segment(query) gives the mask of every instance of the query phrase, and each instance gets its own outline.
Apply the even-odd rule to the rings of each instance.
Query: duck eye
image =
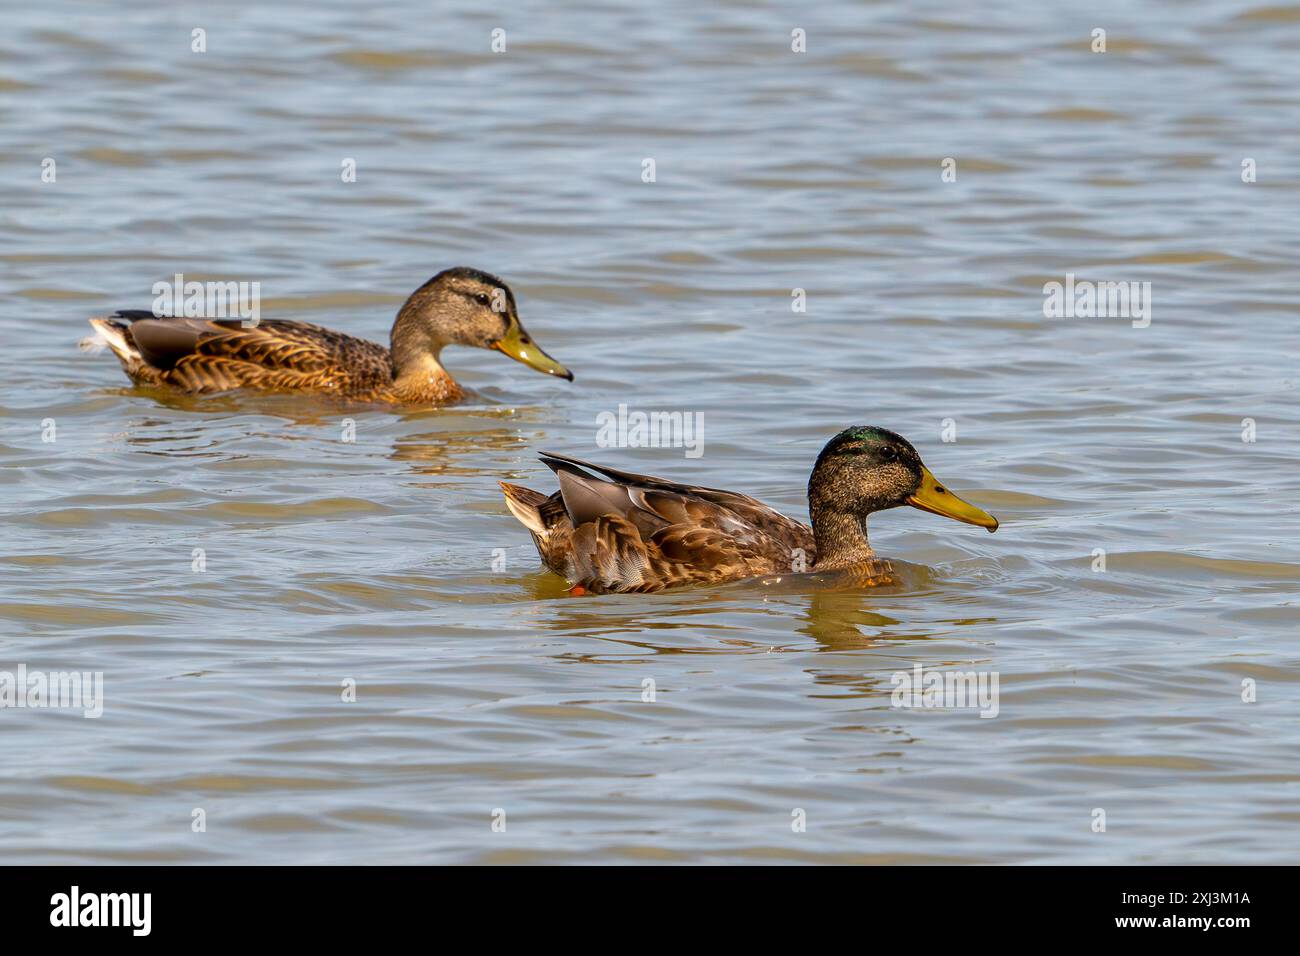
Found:
[[[490,298],[486,293],[480,292],[475,295],[476,300],[480,305],[485,305],[489,304]]]

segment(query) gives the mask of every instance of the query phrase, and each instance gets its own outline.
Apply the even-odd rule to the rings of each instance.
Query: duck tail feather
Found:
[[[122,361],[137,361],[141,358],[140,354],[126,338],[127,326],[107,318],[93,318],[88,321],[94,330],[94,335],[81,339],[78,343],[80,350],[97,354],[109,347]]]
[[[512,514],[530,531],[538,535],[546,535],[547,529],[539,508],[548,500],[546,495],[525,487],[504,482],[499,482],[507,505]]]

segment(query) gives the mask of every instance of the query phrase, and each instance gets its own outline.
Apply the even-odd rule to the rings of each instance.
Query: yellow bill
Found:
[[[937,481],[928,468],[922,466],[922,481],[918,490],[906,499],[906,503],[919,509],[959,521],[984,527],[990,532],[996,531],[999,525],[997,519],[983,510],[961,499]]]
[[[571,372],[536,345],[518,320],[513,319],[504,337],[496,342],[491,347],[516,360],[538,371],[572,381],[574,377]]]

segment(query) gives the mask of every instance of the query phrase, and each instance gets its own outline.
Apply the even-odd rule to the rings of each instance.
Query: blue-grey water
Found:
[[[0,672],[103,672],[103,712],[0,706],[0,863],[736,862],[1282,863],[1300,852],[1297,324],[1300,319],[1300,5],[1239,2],[692,4],[359,4],[334,1],[286,6],[7,4],[0,22]],[[502,503],[498,479],[553,490],[540,449],[752,494],[801,517],[810,462],[829,436],[855,422],[905,433],[941,479],[1003,520],[997,535],[904,508],[871,519],[875,548],[915,566],[903,590],[834,594],[746,585],[649,595],[568,598]],[[151,305],[153,283],[173,277],[260,282],[262,316],[302,319],[383,341],[404,296],[438,270],[464,263],[509,281],[534,337],[577,373],[572,386],[482,351],[448,351],[446,364],[474,393],[458,408],[404,413],[285,397],[174,398],[133,389],[110,356],[78,352],[88,316]],[[893,707],[894,677],[915,667],[998,676],[998,712]],[[599,447],[598,417],[620,407],[702,415],[703,450]],[[1043,288],[1070,275],[1083,282],[1150,282],[1149,325],[1120,316],[1045,317]]]

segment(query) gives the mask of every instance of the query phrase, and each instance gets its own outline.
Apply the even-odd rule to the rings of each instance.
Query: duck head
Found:
[[[824,447],[815,464],[809,484],[809,509],[817,539],[820,565],[824,554],[853,551],[870,553],[866,546],[865,519],[871,513],[906,505],[996,532],[998,519],[954,494],[926,467],[915,448],[899,434],[874,426],[854,426],[839,433]]]
[[[574,374],[536,345],[520,321],[513,293],[502,280],[488,273],[466,267],[456,267],[439,273],[414,292],[399,311],[392,333],[392,351],[396,374],[400,375],[404,364],[436,359],[445,345],[460,345],[496,350],[538,371],[572,381]]]

